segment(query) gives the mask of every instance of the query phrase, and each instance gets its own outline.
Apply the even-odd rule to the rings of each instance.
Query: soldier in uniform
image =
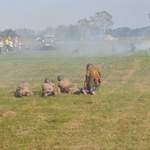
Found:
[[[82,90],[85,95],[88,93],[92,94],[93,95],[97,94],[94,92],[99,89],[101,82],[101,74],[99,69],[94,66],[90,63],[89,62],[86,66],[86,75],[84,83],[84,89]]]
[[[130,42],[130,51],[135,51],[136,47],[135,45],[131,40]]]
[[[28,96],[32,96],[33,94],[32,90],[31,89],[29,84],[24,82],[20,83],[17,87],[15,94],[16,97]]]
[[[54,95],[55,96],[59,94],[60,93],[60,89],[54,85],[53,80],[48,78],[47,77],[44,81],[44,84],[42,86],[42,96],[45,96],[43,97],[48,96],[53,96]]]
[[[58,81],[58,87],[60,88],[61,92],[66,93],[77,94],[79,94],[83,91],[77,87],[77,84],[73,84],[67,79],[66,79],[61,75],[60,75],[57,77]]]

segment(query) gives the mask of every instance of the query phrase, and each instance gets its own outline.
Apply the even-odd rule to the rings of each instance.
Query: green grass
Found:
[[[0,142],[0,150],[48,150],[52,149],[71,150],[96,150],[108,150],[112,149],[121,150],[131,149],[138,150],[149,150],[150,132],[150,58],[150,52],[146,51],[138,51],[134,53],[129,53],[128,50],[124,52],[117,51],[113,52],[109,51],[108,46],[103,43],[73,43],[59,43],[55,51],[45,51],[33,50],[18,52],[7,53],[3,52],[0,56]],[[53,79],[57,86],[57,76],[61,74],[70,79],[73,83],[77,83],[79,88],[83,87],[83,83],[85,75],[85,66],[89,62],[100,68],[102,73],[102,79],[103,81],[100,89],[95,96],[91,95],[84,96],[83,94],[77,95],[61,94],[56,97],[49,97],[45,98],[41,97],[41,86],[45,78],[49,77]],[[29,82],[34,93],[34,96],[28,97],[16,98],[13,94],[18,84],[23,81]],[[76,54],[72,53],[73,48],[76,44],[81,48],[80,52]],[[92,52],[93,45],[94,47]]]

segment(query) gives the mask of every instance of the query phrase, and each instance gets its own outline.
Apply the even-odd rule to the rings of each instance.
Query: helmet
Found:
[[[89,62],[86,66],[86,68],[87,70],[90,66],[94,66],[90,63]]]
[[[16,91],[15,96],[18,97],[22,97],[22,93],[20,91]]]
[[[50,81],[49,77],[48,79],[47,77],[44,81],[44,83],[49,83]]]
[[[58,81],[62,81],[60,80],[64,79],[63,76],[60,75],[57,77]]]
[[[49,79],[49,81],[53,83],[54,82],[53,79]]]

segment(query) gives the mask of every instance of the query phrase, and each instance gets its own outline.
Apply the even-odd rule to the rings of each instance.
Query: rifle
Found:
[[[84,88],[87,89],[87,81],[84,81]]]

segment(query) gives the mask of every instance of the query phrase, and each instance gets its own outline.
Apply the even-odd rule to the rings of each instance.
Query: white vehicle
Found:
[[[55,48],[54,36],[51,36],[45,35],[45,37],[41,42],[41,50],[46,50],[50,49],[54,50]]]

